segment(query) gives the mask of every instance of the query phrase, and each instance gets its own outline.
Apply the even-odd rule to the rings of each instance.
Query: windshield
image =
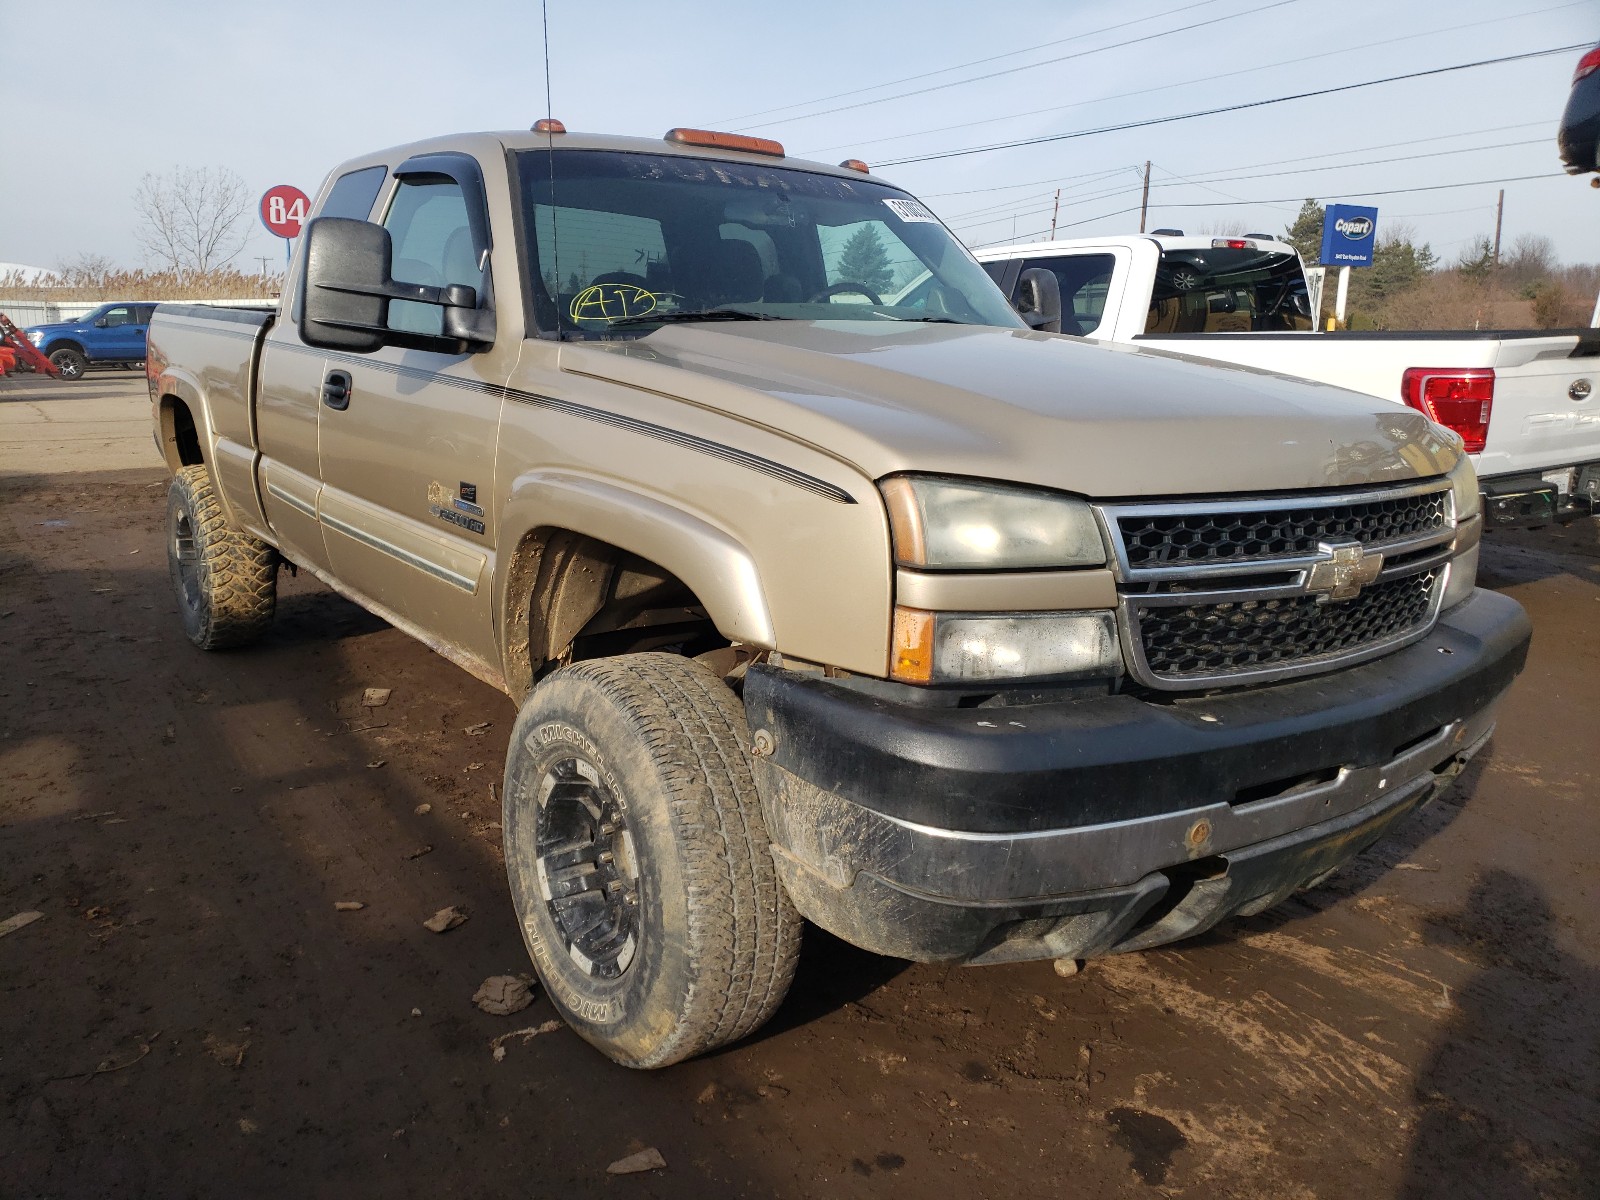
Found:
[[[986,273],[933,215],[909,195],[865,177],[858,180],[781,167],[674,156],[603,151],[528,151],[517,155],[533,277],[529,280],[540,327],[599,337],[624,332],[648,333],[669,320],[752,319],[942,321],[1016,327],[1022,324]]]
[[[1146,334],[1278,331],[1305,331],[1313,328],[1306,283],[1297,255],[1258,249],[1200,248],[1162,250],[1145,330]]]

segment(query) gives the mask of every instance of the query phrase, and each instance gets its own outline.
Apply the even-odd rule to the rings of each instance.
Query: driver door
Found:
[[[403,626],[427,631],[434,648],[499,668],[490,607],[496,516],[491,502],[502,389],[520,345],[508,332],[487,352],[456,353],[438,346],[443,311],[435,306],[393,300],[388,319],[397,341],[369,354],[325,353],[326,380],[344,389],[325,387],[319,413],[320,468],[323,486],[319,509],[333,574]],[[430,155],[422,170],[402,163],[379,223],[389,230],[394,248],[392,271],[395,280],[432,285],[459,283],[477,288],[481,306],[492,305],[487,264],[489,245],[481,176],[463,155]]]
[[[117,361],[143,358],[145,326],[140,325],[133,305],[118,305],[106,311],[98,321],[94,358]]]

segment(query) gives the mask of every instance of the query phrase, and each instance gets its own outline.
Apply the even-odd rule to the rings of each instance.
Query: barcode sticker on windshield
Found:
[[[938,218],[924,206],[915,200],[891,198],[883,201],[903,222],[938,223]]]

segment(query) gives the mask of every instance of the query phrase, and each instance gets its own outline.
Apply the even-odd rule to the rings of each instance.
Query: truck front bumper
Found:
[[[1370,663],[1269,687],[1160,702],[1122,694],[1038,705],[949,709],[894,704],[815,677],[759,665],[746,676],[745,705],[758,748],[757,779],[780,873],[795,904],[808,919],[866,950],[911,960],[985,963],[1037,958],[1082,958],[1152,946],[1201,932],[1230,915],[1257,913],[1325,877],[1443,789],[1490,736],[1495,702],[1522,668],[1532,630],[1520,605],[1481,590],[1448,612],[1424,640]]]

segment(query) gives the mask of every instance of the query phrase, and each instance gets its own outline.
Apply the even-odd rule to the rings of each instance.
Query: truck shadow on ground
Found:
[[[1566,526],[1548,526],[1535,529],[1490,530],[1484,537],[1480,553],[1479,586],[1503,590],[1565,574],[1600,585],[1600,518],[1585,518]]]
[[[1595,1196],[1600,1170],[1600,1131],[1587,1119],[1600,1101],[1600,1047],[1592,1033],[1600,1013],[1600,974],[1559,947],[1553,913],[1541,890],[1527,878],[1505,870],[1490,870],[1477,882],[1460,911],[1435,914],[1424,925],[1424,939],[1476,964],[1479,969],[1453,997],[1452,1016],[1416,1082],[1416,1101],[1421,1110],[1406,1158],[1402,1200],[1453,1200],[1465,1196],[1495,1197],[1499,1200],[1574,1200]]]
[[[787,1194],[746,1124],[725,1126],[722,1100],[696,1103],[696,1095],[754,1097],[761,1078],[748,1053],[647,1074],[615,1067],[561,1026],[545,999],[509,1018],[477,1012],[471,995],[486,976],[530,971],[499,864],[496,783],[512,710],[502,696],[330,593],[287,589],[280,623],[258,649],[202,655],[181,638],[154,532],[145,525],[131,543],[144,554],[73,569],[47,569],[0,525],[6,634],[0,652],[0,863],[0,915],[35,909],[46,916],[0,946],[0,1151],[8,1195],[494,1195],[487,1180],[536,1177],[538,1194],[589,1195],[613,1186],[605,1165],[646,1145],[661,1146],[678,1171],[638,1181],[638,1195]],[[443,936],[423,931],[421,920],[450,903],[466,907],[470,922]],[[357,730],[365,684],[394,686],[395,696]],[[364,911],[335,912],[337,900],[362,900]],[[462,730],[486,720],[493,728],[475,737]]]

